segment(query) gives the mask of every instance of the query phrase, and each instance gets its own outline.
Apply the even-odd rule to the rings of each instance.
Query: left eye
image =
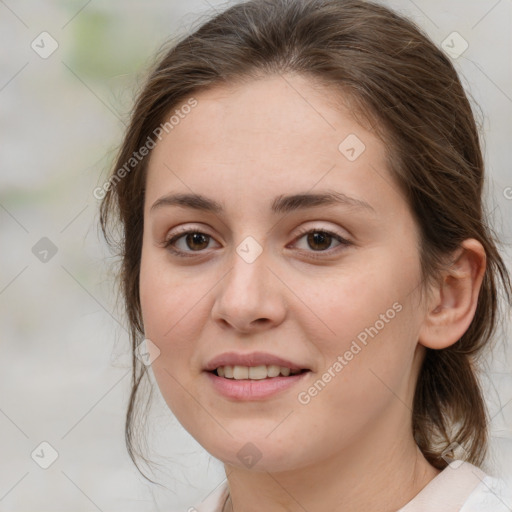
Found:
[[[338,246],[339,245],[350,245],[349,241],[345,239],[339,235],[330,231],[317,229],[312,229],[304,233],[295,240],[299,240],[306,237],[306,242],[310,248],[314,248],[314,252],[325,252],[331,245],[333,239],[339,242]]]
[[[199,253],[208,247],[210,239],[214,239],[210,235],[194,230],[188,230],[175,235],[165,242],[165,247],[169,249],[172,253],[181,256],[194,256],[189,253]],[[348,240],[333,232],[321,229],[312,229],[301,233],[295,240],[297,241],[305,237],[309,247],[314,250],[310,252],[327,252],[332,243],[333,239],[339,242],[338,245],[348,246],[352,244]],[[175,246],[180,239],[184,239],[185,243],[185,249],[181,248],[176,249]]]

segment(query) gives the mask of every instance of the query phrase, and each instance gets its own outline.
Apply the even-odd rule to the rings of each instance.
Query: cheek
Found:
[[[188,420],[201,412],[199,410],[192,414],[190,396],[187,390],[193,389],[195,375],[191,370],[190,362],[194,351],[194,345],[190,340],[199,338],[198,329],[201,322],[192,315],[199,315],[200,304],[192,292],[194,288],[185,279],[180,279],[178,274],[171,272],[155,258],[143,252],[140,277],[140,297],[145,337],[151,340],[160,349],[160,354],[152,363],[151,368],[162,396],[173,414],[180,419],[187,430],[194,426],[186,424]]]
[[[198,315],[200,305],[196,297],[191,293],[194,288],[189,285],[188,281],[179,278],[179,274],[170,271],[150,253],[145,253],[143,248],[139,286],[140,290],[140,297],[145,337],[151,340],[160,350],[160,355],[153,361],[152,366],[155,376],[165,396],[176,388],[176,382],[170,377],[172,376],[181,382],[187,379],[187,374],[190,370],[189,361],[194,348],[193,344],[188,340],[197,339],[198,335],[195,331],[200,322],[194,320],[194,315]],[[166,385],[162,387],[161,382],[171,379]]]
[[[184,325],[190,325],[190,319],[189,315],[194,314],[194,305],[197,301],[194,295],[194,290],[197,289],[188,277],[181,276],[180,270],[175,268],[172,269],[161,251],[154,251],[149,247],[146,251],[143,247],[142,253],[139,285],[141,306],[146,336],[151,339],[151,335],[157,339],[170,338],[176,329],[182,329]],[[180,322],[181,317],[185,320]]]
[[[327,334],[312,339],[321,354],[324,367],[325,379],[337,384],[325,386],[333,391],[328,400],[354,404],[381,399],[388,394],[384,382],[393,389],[401,388],[408,376],[417,340],[419,325],[418,313],[414,308],[416,296],[414,285],[419,279],[419,268],[413,261],[407,263],[396,254],[380,252],[379,258],[365,263],[345,274],[340,274],[328,285],[317,287],[316,292],[305,296],[314,296],[315,311],[327,328],[321,330]],[[333,390],[339,386],[350,389],[349,393],[338,393]]]
[[[367,310],[361,314],[357,321],[362,327],[357,329],[353,318],[338,315],[339,334],[334,341],[325,339],[317,347],[322,353],[325,366],[319,370],[307,387],[300,388],[297,395],[297,411],[304,422],[301,427],[307,430],[311,425],[310,434],[314,436],[315,424],[308,418],[316,418],[322,423],[325,437],[348,443],[381,416],[385,410],[401,410],[409,392],[410,374],[414,350],[412,331],[404,308],[391,318],[395,310],[389,316],[387,324]],[[350,329],[342,326],[352,325]]]
[[[392,307],[396,303],[402,304],[405,299],[410,300],[411,284],[418,279],[415,267],[404,265],[401,261],[394,259],[393,255],[375,251],[374,257],[368,257],[352,265],[347,263],[346,267],[337,273],[330,272],[323,277],[316,276],[302,280],[298,287],[301,291],[301,296],[307,297],[307,304],[315,315],[323,321],[326,333],[330,333],[334,339],[349,339],[373,325],[383,314],[386,327],[392,322],[385,321],[395,317],[399,306]]]

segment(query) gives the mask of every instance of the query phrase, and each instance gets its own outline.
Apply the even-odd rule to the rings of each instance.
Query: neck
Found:
[[[270,512],[303,512],[308,509],[317,512],[356,512],[365,511],[394,512],[412,500],[439,472],[423,456],[409,431],[408,422],[404,420],[398,436],[396,428],[388,430],[390,442],[386,444],[383,438],[383,429],[373,428],[371,434],[361,437],[357,442],[333,455],[328,459],[301,468],[283,472],[251,471],[226,464],[225,468],[230,488],[230,496],[226,504],[225,512],[256,512],[262,510]]]

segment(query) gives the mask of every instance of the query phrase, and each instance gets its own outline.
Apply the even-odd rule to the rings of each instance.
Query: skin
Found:
[[[427,463],[414,442],[411,429],[412,401],[417,376],[425,347],[443,348],[455,342],[466,331],[473,317],[485,266],[483,246],[469,238],[454,256],[456,262],[424,299],[420,294],[421,280],[418,246],[419,233],[409,209],[386,167],[386,147],[378,137],[357,123],[346,106],[333,107],[333,92],[299,75],[268,76],[248,83],[213,88],[195,95],[199,103],[152,151],[147,175],[140,288],[145,334],[161,350],[152,367],[162,395],[182,426],[210,453],[224,463],[232,497],[226,509],[239,512],[272,511],[395,511],[408,502],[440,472]],[[212,357],[227,351],[266,351],[299,362],[312,370],[299,386],[262,401],[237,401],[218,395],[201,369]],[[308,404],[300,404],[296,394],[309,388],[349,347],[358,334],[371,326],[397,302],[403,307]],[[269,208],[276,195],[334,190],[369,203],[374,211],[334,204],[276,215]],[[174,192],[202,194],[223,204],[224,212],[218,214],[170,205],[149,211],[158,198]],[[173,255],[164,244],[181,226],[210,236],[201,243],[180,238],[173,246],[193,255],[189,258]],[[337,148],[349,134],[355,134],[367,147],[352,163]],[[247,263],[235,250],[248,235],[254,238],[264,250],[253,263]],[[331,230],[351,243],[343,247],[334,237],[316,246],[298,229]],[[250,441],[262,456],[255,466],[248,468],[236,453]]]

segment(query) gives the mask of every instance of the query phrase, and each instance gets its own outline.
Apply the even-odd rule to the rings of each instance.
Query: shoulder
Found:
[[[462,505],[459,512],[512,512],[512,483],[505,482],[505,480],[491,476],[479,471],[477,468],[468,463],[463,463],[467,470],[474,470],[474,475],[481,475],[479,484],[472,491]],[[229,494],[229,488],[226,479],[202,501],[193,507],[188,508],[186,512],[221,512],[224,504]]]
[[[486,475],[465,501],[459,512],[510,512],[512,509],[512,482],[507,482],[501,479]]]
[[[454,460],[443,470],[407,504],[398,512],[416,512],[456,510],[460,512],[511,512],[512,500],[510,496],[510,485],[506,485],[504,481],[486,474],[483,470],[466,461]]]

